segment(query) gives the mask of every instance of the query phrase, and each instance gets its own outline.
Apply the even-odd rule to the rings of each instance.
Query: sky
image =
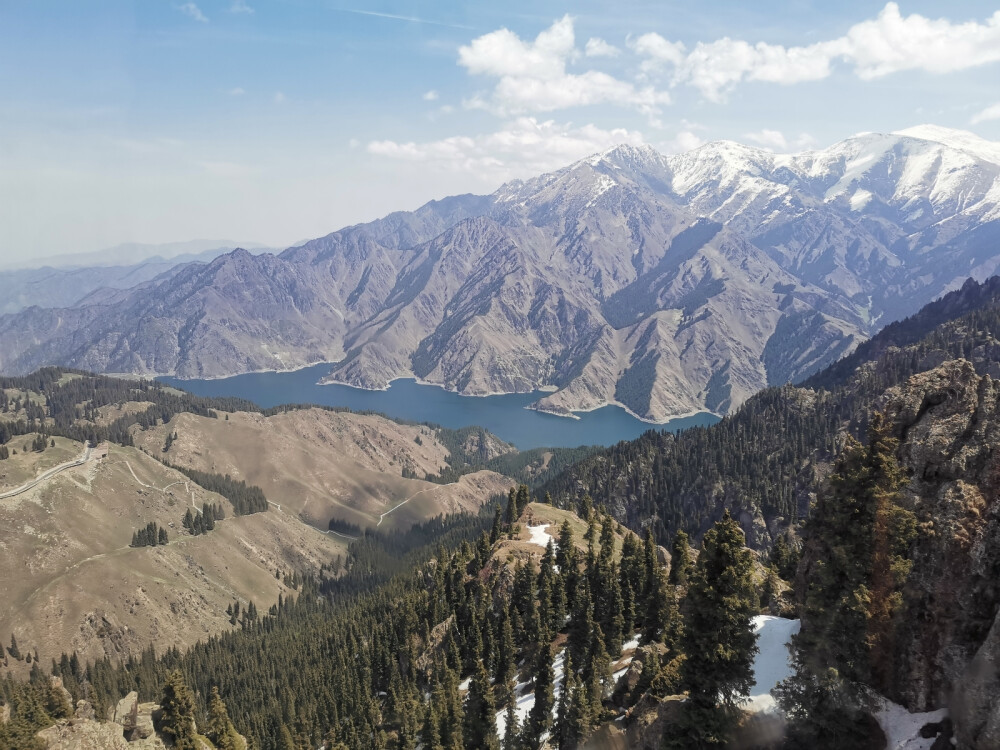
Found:
[[[284,246],[452,194],[492,192],[506,180],[534,176],[622,142],[647,143],[669,154],[726,138],[781,152],[823,147],[859,132],[888,132],[924,123],[963,129],[1000,142],[1000,2],[816,2],[801,0],[683,2],[507,0],[493,3],[269,0],[0,0],[0,264],[95,250],[127,242],[160,243],[204,238]]]

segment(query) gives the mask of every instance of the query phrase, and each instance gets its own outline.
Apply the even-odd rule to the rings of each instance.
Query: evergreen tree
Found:
[[[669,582],[673,585],[685,586],[687,583],[691,562],[690,557],[689,540],[687,534],[681,529],[676,533],[672,547],[672,556]]]
[[[516,696],[512,693],[505,712],[505,731],[502,743],[502,750],[519,750],[520,746],[520,730],[516,708]]]
[[[868,684],[885,693],[891,679],[894,618],[902,602],[901,589],[909,570],[908,550],[916,534],[915,515],[895,503],[903,478],[895,457],[897,446],[880,414],[870,421],[867,446],[849,439],[805,529],[806,544],[812,551],[802,611],[803,630],[793,639],[794,675],[778,687],[778,701],[790,719],[790,734],[796,741],[822,748],[832,748],[833,737],[843,737],[859,743],[871,732],[865,712],[869,707]]]
[[[587,730],[588,707],[585,692],[581,687],[568,650],[565,657],[565,672],[559,707],[556,737],[558,750],[575,750],[583,739]]]
[[[215,745],[218,750],[239,750],[242,744],[239,739],[237,733],[230,720],[225,703],[222,700],[217,687],[213,686],[208,705],[208,722],[206,734]]]
[[[757,594],[754,590],[752,552],[744,547],[744,533],[727,512],[705,536],[701,552],[691,577],[685,602],[685,625],[682,640],[685,657],[683,676],[689,695],[686,711],[688,737],[692,747],[711,747],[724,744],[740,712],[739,705],[753,685],[752,663],[758,647],[750,618],[756,613]]]
[[[469,691],[464,710],[464,747],[468,750],[499,750],[499,743],[496,726],[496,709],[493,693],[485,667],[480,660],[477,665],[470,683]]]
[[[547,643],[539,644],[533,672],[534,676],[534,703],[529,713],[524,732],[524,745],[533,750],[540,745],[542,734],[548,729],[551,722],[551,712],[554,705],[554,694],[552,660],[551,651]]]
[[[162,711],[161,722],[161,732],[172,740],[174,748],[178,750],[197,750],[198,745],[195,735],[193,698],[180,670],[175,670],[168,676],[160,703]]]

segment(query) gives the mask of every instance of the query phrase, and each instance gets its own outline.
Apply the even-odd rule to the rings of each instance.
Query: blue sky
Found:
[[[977,2],[705,2],[540,2],[466,3],[236,0],[44,2],[0,0],[0,261],[98,249],[122,242],[164,242],[209,237],[283,245],[457,192],[490,192],[505,180],[540,173],[621,141],[646,142],[670,153],[724,137],[784,152],[824,146],[860,131],[890,131],[925,122],[965,129],[1000,141],[1000,5]]]

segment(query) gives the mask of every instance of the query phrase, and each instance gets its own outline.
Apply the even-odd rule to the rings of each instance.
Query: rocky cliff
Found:
[[[1000,747],[1000,504],[1000,384],[988,375],[979,376],[971,363],[958,359],[911,378],[906,384],[887,391],[882,406],[901,440],[900,458],[910,477],[903,494],[903,503],[916,513],[921,529],[911,557],[913,565],[904,588],[904,609],[896,625],[895,666],[897,694],[892,696],[912,710],[924,711],[947,706],[950,710],[959,747],[980,750]]]

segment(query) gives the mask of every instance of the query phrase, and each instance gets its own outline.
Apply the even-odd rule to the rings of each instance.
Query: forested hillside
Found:
[[[690,429],[678,435],[651,430],[635,441],[621,443],[595,454],[544,485],[558,505],[571,503],[588,493],[620,521],[637,528],[652,519],[658,538],[670,538],[678,528],[698,537],[728,508],[740,522],[752,546],[766,549],[786,525],[807,516],[809,505],[847,435],[863,437],[871,411],[886,390],[951,358],[968,358],[980,373],[1000,374],[1000,279],[995,277],[980,285],[972,280],[907,320],[891,325],[848,358],[796,387],[786,386],[760,391],[732,415],[712,427]]]
[[[477,516],[458,517],[443,527],[438,522],[400,534],[372,533],[351,548],[347,574],[338,580],[305,578],[298,593],[257,616],[243,618],[241,627],[184,653],[146,654],[119,666],[106,660],[87,665],[68,654],[50,667],[75,700],[84,699],[101,715],[131,689],[145,702],[175,694],[182,683],[191,688],[191,715],[201,733],[210,732],[209,699],[216,687],[236,728],[262,750],[309,748],[536,748],[546,739],[562,748],[577,748],[595,733],[647,732],[640,717],[681,722],[722,739],[737,730],[741,714],[729,700],[746,693],[755,643],[749,618],[773,602],[759,598],[757,573],[736,524],[725,518],[708,537],[696,564],[682,539],[672,567],[648,535],[644,541],[594,509],[584,508],[585,518],[532,502],[524,485]],[[0,683],[15,713],[6,732],[22,732],[64,715],[67,707],[49,697],[48,680],[38,668],[30,685]],[[741,656],[717,662],[706,642],[724,642]],[[629,709],[638,717],[625,725],[613,720]],[[685,706],[676,696],[684,688],[696,701]],[[729,597],[724,605],[711,593],[717,590]],[[718,624],[728,618],[730,631],[719,631]],[[730,584],[709,583],[722,575]]]

